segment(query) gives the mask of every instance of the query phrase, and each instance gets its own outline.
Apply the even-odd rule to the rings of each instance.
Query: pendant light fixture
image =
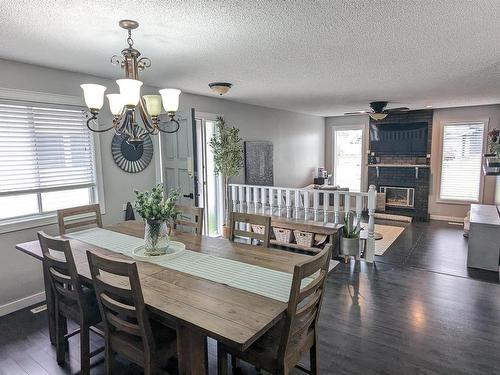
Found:
[[[138,73],[152,65],[148,57],[142,57],[139,51],[133,47],[134,42],[131,35],[132,31],[139,26],[138,22],[131,20],[123,20],[119,22],[119,26],[128,32],[127,43],[128,47],[122,50],[121,56],[114,55],[110,60],[113,64],[121,67],[125,72],[125,79],[120,79],[116,81],[119,88],[119,93],[107,94],[110,110],[113,116],[112,124],[108,127],[102,129],[98,127],[98,115],[104,103],[104,94],[107,87],[96,84],[82,84],[85,102],[89,110],[89,117],[87,121],[87,128],[94,132],[105,132],[113,129],[118,134],[128,136],[127,143],[137,145],[144,143],[140,134],[176,133],[179,128],[179,122],[175,118],[179,105],[179,96],[182,92],[177,89],[165,89],[159,90],[159,95],[145,95],[141,97],[142,82],[138,80]],[[163,106],[170,120],[162,124],[159,119]],[[168,130],[164,125],[174,123],[174,129]],[[145,132],[140,132],[139,127],[143,128]]]

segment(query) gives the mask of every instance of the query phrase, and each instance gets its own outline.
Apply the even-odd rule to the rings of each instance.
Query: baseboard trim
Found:
[[[30,296],[22,298],[18,300],[10,302],[1,306],[0,307],[0,317],[22,309],[31,306],[31,305],[45,301],[45,292],[40,292]]]
[[[455,222],[462,223],[464,222],[464,218],[448,216],[434,215],[430,215],[430,219],[434,220],[443,221]]]

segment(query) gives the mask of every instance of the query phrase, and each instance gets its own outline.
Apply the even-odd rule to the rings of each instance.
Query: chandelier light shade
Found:
[[[108,99],[111,113],[115,116],[120,116],[123,111],[124,104],[123,102],[122,95],[114,93],[116,94],[108,94],[106,95]]]
[[[102,108],[104,99],[104,94],[106,87],[101,85],[95,84],[82,84],[81,87],[84,92],[84,99],[86,104],[89,109],[94,110],[99,110]]]
[[[179,128],[179,122],[175,118],[179,105],[180,90],[170,88],[159,90],[159,95],[145,95],[141,97],[141,88],[144,84],[138,78],[138,72],[150,67],[152,62],[146,57],[140,57],[141,53],[133,47],[134,42],[131,35],[132,30],[138,28],[139,24],[135,21],[129,20],[123,20],[119,22],[119,26],[128,31],[127,43],[128,47],[122,50],[121,56],[114,55],[110,60],[113,64],[121,67],[125,72],[125,78],[116,81],[120,92],[107,95],[110,110],[113,116],[112,125],[106,128],[99,128],[97,121],[98,115],[103,105],[104,99],[105,86],[94,84],[82,84],[85,102],[90,112],[87,122],[88,129],[94,132],[105,132],[113,129],[117,134],[126,136],[128,143],[136,146],[143,143],[144,134],[175,133]],[[164,123],[160,122],[160,115],[162,111],[162,104],[170,120]],[[168,129],[164,126],[171,123],[175,124],[173,129]]]
[[[162,108],[162,100],[161,95],[144,95],[143,98],[145,102],[146,108],[147,111],[150,116],[159,116],[161,112]]]
[[[164,109],[168,113],[175,112],[178,110],[179,104],[179,97],[181,93],[181,91],[177,89],[163,89],[158,91],[161,95]]]
[[[140,88],[143,84],[142,82],[137,80],[131,79],[120,79],[115,82],[118,84],[120,91],[120,95],[122,99],[125,106],[130,106],[135,107],[139,103],[141,96]]]

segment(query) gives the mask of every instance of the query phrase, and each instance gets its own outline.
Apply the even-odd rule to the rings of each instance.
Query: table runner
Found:
[[[164,267],[223,284],[284,302],[288,302],[292,279],[292,274],[224,258],[197,252],[186,249],[185,251],[173,258],[161,259],[152,256],[148,261]],[[67,234],[65,236],[96,246],[115,252],[121,253],[132,257],[133,250],[144,244],[144,240],[140,238],[100,228],[94,228]],[[302,286],[309,284],[313,279],[303,279]]]

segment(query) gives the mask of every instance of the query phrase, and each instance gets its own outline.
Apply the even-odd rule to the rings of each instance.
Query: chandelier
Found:
[[[106,94],[113,117],[111,126],[101,129],[98,125],[98,115],[104,103],[104,93],[107,87],[96,84],[82,84],[85,102],[89,110],[87,125],[88,129],[93,132],[105,132],[113,129],[117,134],[126,136],[129,144],[136,146],[143,143],[143,138],[146,134],[171,133],[177,132],[179,128],[179,123],[175,118],[179,103],[180,90],[168,88],[159,90],[159,95],[145,95],[141,97],[141,87],[143,83],[138,80],[138,73],[152,65],[149,58],[141,56],[140,52],[133,47],[132,30],[138,28],[138,22],[131,20],[120,20],[119,26],[128,31],[127,48],[123,49],[120,56],[115,55],[111,57],[111,63],[121,67],[125,72],[126,79],[115,80],[119,87],[119,93]],[[164,123],[160,123],[160,114],[162,110],[162,104],[170,120]],[[166,129],[164,125],[174,123],[174,129],[170,130]],[[139,116],[142,123],[142,127],[138,124]]]

